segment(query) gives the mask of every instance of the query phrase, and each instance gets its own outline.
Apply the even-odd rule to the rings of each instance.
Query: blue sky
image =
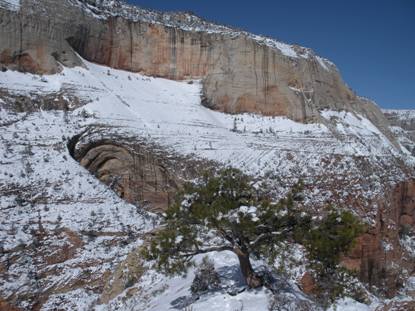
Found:
[[[415,108],[415,0],[297,0],[287,1],[257,0],[253,1],[221,0],[173,0],[127,0],[142,7],[165,11],[191,11],[204,18],[223,24],[234,26],[254,33],[267,35],[289,43],[294,43],[312,48],[318,54],[331,60],[338,66],[346,83],[360,95],[373,99],[381,106],[387,108]]]

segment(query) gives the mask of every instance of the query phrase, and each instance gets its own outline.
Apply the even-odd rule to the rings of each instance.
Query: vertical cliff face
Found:
[[[205,106],[228,113],[251,112],[266,115],[283,115],[302,122],[315,121],[319,118],[318,110],[325,109],[355,111],[377,120],[384,121],[383,116],[372,103],[361,100],[344,84],[335,66],[315,55],[312,51],[299,47],[283,45],[281,49],[271,46],[267,39],[259,40],[245,33],[190,31],[161,24],[153,24],[141,21],[133,21],[117,16],[101,21],[101,31],[81,28],[69,41],[76,51],[86,59],[113,67],[176,80],[191,79],[203,79],[203,92]]]
[[[48,73],[55,73],[60,71],[60,63],[71,67],[83,64],[74,53],[66,40],[67,32],[71,32],[71,24],[64,22],[68,20],[65,14],[69,6],[65,5],[65,1],[59,2],[58,6],[50,1],[40,1],[40,2],[25,0],[21,0],[20,5],[16,10],[8,10],[0,7],[0,63],[4,66],[25,72]],[[78,16],[78,20],[82,20],[82,16]]]
[[[0,61],[4,66],[25,71],[41,73],[52,73],[60,70],[60,65],[73,66],[82,64],[76,53],[91,61],[117,68],[178,80],[189,79],[203,79],[203,103],[208,107],[229,113],[250,112],[268,115],[282,115],[301,122],[321,121],[318,111],[323,109],[344,110],[360,113],[368,118],[390,136],[383,115],[373,103],[360,99],[344,84],[337,69],[332,63],[317,56],[309,49],[289,45],[270,39],[208,23],[190,14],[165,14],[150,12],[127,6],[111,7],[110,11],[86,1],[68,0],[58,1],[44,0],[40,1],[22,0],[19,11],[0,10]]]
[[[409,180],[397,184],[384,193],[384,195],[378,203],[379,207],[376,223],[368,232],[358,238],[356,245],[347,258],[344,259],[343,264],[350,269],[358,271],[361,280],[365,281],[370,287],[377,286],[378,290],[388,297],[393,297],[403,285],[403,277],[413,273],[413,264],[414,260],[410,250],[406,249],[405,245],[402,241],[410,230],[414,228],[415,220],[415,180]]]

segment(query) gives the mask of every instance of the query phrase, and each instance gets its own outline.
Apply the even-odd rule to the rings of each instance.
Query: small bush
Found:
[[[399,232],[399,236],[401,239],[407,237],[407,236],[411,236],[412,232],[412,229],[410,225],[402,225]]]
[[[341,211],[331,210],[328,214],[317,227],[311,229],[308,233],[304,235],[304,244],[308,252],[311,263],[311,268],[316,272],[315,276],[318,284],[317,297],[323,306],[327,307],[338,298],[348,294],[355,293],[364,300],[361,289],[354,286],[352,281],[351,272],[339,267],[339,264],[342,254],[346,254],[353,246],[356,238],[364,232],[365,227],[353,214],[347,211]],[[356,291],[352,289],[356,287]]]
[[[212,261],[207,258],[209,257],[204,257],[202,262],[195,273],[195,277],[193,281],[191,286],[191,290],[192,294],[200,294],[209,291],[216,290],[220,288],[220,281],[219,276],[215,269]]]
[[[322,264],[322,269],[321,273],[329,272],[336,268],[340,260],[340,256],[348,252],[353,245],[356,238],[364,232],[364,227],[354,215],[347,211],[337,211],[333,210],[326,216],[318,227],[311,229],[306,239],[305,244],[311,260],[317,261]]]
[[[294,295],[287,293],[280,292],[273,295],[269,301],[268,306],[268,311],[304,311],[315,310],[315,306],[309,301],[300,299]]]

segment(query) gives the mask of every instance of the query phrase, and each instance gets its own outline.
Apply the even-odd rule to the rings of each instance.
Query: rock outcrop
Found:
[[[184,135],[172,147],[204,137],[202,151],[193,146],[194,153],[187,158],[154,146],[141,136],[130,139],[120,134],[120,119],[112,120],[111,126],[93,124],[92,130],[73,137],[68,145],[71,156],[131,205],[124,202],[65,156],[66,137],[76,135],[85,124],[82,116],[72,111],[86,103],[71,88],[79,88],[81,84],[70,84],[69,89],[56,93],[41,92],[12,94],[0,88],[0,109],[16,113],[7,120],[0,121],[0,142],[4,148],[0,185],[5,206],[4,242],[14,242],[2,253],[0,309],[13,310],[12,305],[40,306],[49,300],[51,309],[79,298],[68,296],[64,302],[62,295],[80,288],[87,289],[102,303],[107,303],[140,279],[143,269],[138,263],[137,242],[150,224],[139,223],[152,220],[143,208],[159,212],[166,208],[183,180],[192,179],[211,164],[196,162],[195,157],[217,152],[221,156],[238,157],[240,167],[259,166],[269,148],[276,151],[265,158],[265,166],[274,170],[268,177],[275,192],[301,175],[306,177],[309,197],[318,197],[315,202],[307,201],[310,213],[325,204],[337,204],[351,209],[372,226],[342,263],[360,274],[360,279],[390,298],[397,293],[403,279],[414,275],[414,259],[402,243],[402,236],[415,229],[415,183],[397,150],[390,154],[363,149],[365,132],[351,137],[318,132],[313,136],[305,133],[273,132],[272,127],[241,132],[228,129],[236,135],[230,136],[223,132],[208,132],[206,128],[220,127],[214,123],[201,123],[197,116],[190,120],[200,135],[194,136],[179,130],[170,133],[163,125],[157,135]],[[326,109],[354,112],[358,123],[365,115],[393,142],[388,123],[375,104],[359,97],[344,84],[336,67],[309,50],[206,22],[193,15],[181,13],[165,14],[143,10],[107,0],[21,0],[18,6],[4,6],[5,0],[0,0],[0,61],[2,69],[45,74],[59,73],[64,67],[84,66],[80,57],[112,67],[176,80],[201,79],[203,84],[203,103],[210,108],[229,113],[250,112],[273,116],[282,115],[301,122],[323,122],[330,129],[343,125],[338,117],[324,119],[319,112]],[[107,97],[111,91],[101,80],[100,84],[85,89],[94,96]],[[252,137],[228,154],[228,141],[248,137]],[[413,132],[415,124],[399,122],[387,115],[392,124]],[[312,293],[315,285],[308,275],[303,280],[303,290]],[[117,100],[130,109],[129,103],[118,94],[108,101]],[[379,133],[369,132],[375,142],[382,144]],[[357,150],[341,153],[340,143]],[[278,169],[286,166],[292,167],[282,174]],[[93,93],[102,86],[109,92]],[[246,155],[248,147],[259,151]],[[25,237],[25,241],[12,241],[17,237]],[[21,267],[28,267],[23,275]],[[140,120],[152,121],[158,117]]]
[[[398,139],[402,146],[403,146],[415,157],[415,110],[383,110],[384,113],[387,119],[390,123],[392,127],[393,132]]]
[[[207,161],[203,161],[166,154],[163,150],[144,141],[140,142],[135,139],[130,140],[125,137],[116,137],[111,134],[111,129],[99,127],[93,127],[80,134],[75,136],[69,141],[68,146],[71,156],[98,178],[102,182],[116,192],[119,197],[132,204],[153,212],[163,212],[174,200],[176,194],[184,180],[195,178],[202,171],[213,165]],[[98,133],[102,138],[97,140],[93,137]]]
[[[396,126],[400,127],[406,131],[407,131],[412,140],[415,142],[415,111],[413,110],[383,110],[386,117],[392,126]]]
[[[203,103],[211,108],[230,113],[249,112],[271,115],[283,115],[295,120],[305,122],[320,120],[319,110],[325,109],[355,111],[367,117],[392,139],[383,115],[372,102],[359,98],[342,80],[338,71],[332,63],[315,55],[310,49],[289,45],[267,38],[208,23],[193,15],[182,13],[165,14],[143,10],[115,2],[117,6],[105,7],[105,1],[99,7],[96,1],[63,0],[58,2],[49,0],[36,1],[22,0],[18,11],[0,9],[0,63],[9,68],[38,73],[53,73],[59,71],[61,64],[68,66],[77,66],[82,64],[76,53],[91,61],[113,67],[176,80],[191,79],[203,79]]]
[[[358,272],[361,280],[365,281],[370,286],[377,286],[381,293],[388,297],[392,297],[396,295],[398,290],[403,286],[403,277],[414,274],[414,260],[411,254],[401,245],[400,240],[409,230],[414,228],[415,218],[415,180],[402,182],[386,193],[379,203],[379,209],[376,221],[376,225],[358,239],[354,248],[347,257],[343,261],[343,265],[350,269]]]

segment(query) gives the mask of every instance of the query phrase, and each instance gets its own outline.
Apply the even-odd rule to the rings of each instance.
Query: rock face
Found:
[[[101,181],[115,191],[119,197],[134,205],[142,207],[153,212],[163,212],[173,202],[183,180],[195,178],[197,174],[209,166],[208,161],[200,161],[169,155],[157,148],[144,142],[130,141],[124,137],[115,137],[111,134],[110,129],[92,128],[87,131],[73,137],[68,144],[69,150],[72,157],[93,174]],[[95,140],[93,136],[98,133],[104,138],[107,130],[110,137]]]
[[[397,185],[387,193],[379,204],[380,206],[375,226],[367,233],[359,237],[355,246],[348,256],[343,261],[343,265],[352,270],[359,271],[360,279],[365,281],[369,286],[376,285],[384,295],[391,297],[395,296],[400,287],[403,285],[400,276],[413,274],[413,256],[401,245],[400,240],[405,233],[406,228],[414,228],[415,218],[415,180],[411,180]]]
[[[386,117],[392,126],[392,130],[397,137],[402,146],[403,146],[415,157],[415,110],[383,110]]]
[[[19,12],[0,9],[0,63],[9,68],[38,73],[53,73],[59,71],[61,64],[68,66],[82,65],[76,53],[91,61],[117,68],[178,80],[187,79],[203,79],[203,101],[206,106],[229,113],[252,112],[267,115],[283,115],[297,121],[306,122],[320,120],[319,110],[324,109],[355,111],[367,117],[390,137],[384,116],[374,104],[360,98],[346,86],[336,68],[332,63],[317,56],[311,50],[296,46],[292,46],[266,38],[208,23],[190,14],[164,14],[151,12],[120,4],[106,9],[105,2],[99,8],[96,1],[63,0],[58,2],[49,0],[36,1],[22,0]]]
[[[123,146],[119,146],[109,142],[107,143],[101,142],[90,148],[80,160],[80,164],[95,174],[98,179],[111,186],[119,196],[129,202],[137,205],[150,204],[153,211],[156,210],[160,211],[165,210],[173,198],[174,194],[177,189],[177,185],[173,178],[169,176],[166,169],[158,163],[150,153],[138,152],[130,151]]]
[[[397,126],[407,131],[412,140],[415,142],[415,111],[413,110],[384,110],[384,113],[386,117],[392,126]]]
[[[74,88],[80,88],[81,84],[72,84],[62,93],[42,94],[38,92],[10,96],[7,90],[0,88],[1,108],[21,113],[11,116],[9,121],[0,120],[0,143],[4,146],[2,199],[7,203],[4,220],[8,229],[4,242],[23,236],[30,247],[19,242],[2,255],[6,260],[0,263],[0,286],[7,289],[0,299],[0,310],[14,310],[11,305],[29,301],[31,305],[40,305],[49,299],[59,304],[62,296],[51,297],[79,288],[88,288],[105,304],[139,279],[142,270],[135,252],[122,259],[129,251],[137,249],[136,241],[143,230],[137,223],[146,212],[135,206],[142,206],[152,211],[160,211],[166,208],[183,179],[193,178],[207,166],[183,157],[172,160],[173,154],[164,154],[144,141],[132,140],[102,129],[78,135],[80,124],[85,124],[71,111],[86,103],[75,96]],[[335,66],[307,49],[208,23],[190,14],[160,14],[123,5],[115,1],[75,0],[21,0],[18,7],[4,6],[5,0],[0,0],[0,62],[3,68],[43,74],[60,72],[63,66],[71,67],[84,65],[79,56],[112,67],[176,80],[201,79],[203,83],[203,103],[210,108],[230,113],[251,112],[267,115],[283,115],[302,122],[324,122],[329,128],[336,125],[320,116],[320,109],[345,110],[365,116],[393,141],[384,116],[374,104],[358,97],[344,84]],[[301,176],[303,167],[310,165],[309,178],[310,193],[323,197],[316,204],[340,203],[373,220],[371,230],[359,238],[355,247],[342,263],[358,272],[361,280],[382,290],[382,294],[394,297],[401,284],[400,275],[407,277],[413,275],[414,259],[401,241],[401,234],[415,225],[415,180],[401,181],[414,172],[405,173],[399,158],[389,159],[381,153],[358,154],[351,157],[335,153],[338,142],[336,136],[310,136],[306,133],[266,133],[261,129],[259,133],[231,131],[235,136],[217,136],[205,134],[205,129],[215,127],[213,122],[200,124],[192,129],[208,137],[203,151],[192,149],[202,155],[227,150],[230,139],[256,135],[254,147],[260,152],[243,157],[250,144],[237,146],[237,153],[229,153],[259,167],[261,160],[259,153],[266,153],[268,148],[286,155],[275,168],[287,165],[294,168],[289,174],[268,176],[276,182],[274,189],[287,182],[287,177]],[[68,144],[71,156],[133,206],[109,195],[104,187],[66,157],[61,158],[66,143],[59,136],[76,135]],[[394,183],[393,187],[372,201],[365,195],[371,193],[371,186],[381,184],[386,187]],[[414,123],[403,122],[391,113],[388,117],[393,124],[413,133]],[[22,267],[28,267],[25,280],[34,281],[15,290],[12,283],[21,281]],[[304,291],[312,292],[315,285],[309,275],[302,279]],[[108,97],[108,93],[94,94],[103,84],[86,88],[93,96]],[[163,128],[157,135],[185,135],[179,131],[170,132]],[[211,139],[215,145],[226,141],[226,148],[213,151]],[[31,163],[36,171],[46,167],[49,174],[35,176]],[[97,258],[95,250],[101,248],[103,255],[114,249],[110,255]],[[28,141],[35,141],[34,151],[42,156],[36,159]],[[313,165],[328,172],[322,175],[315,173]],[[16,183],[13,174],[21,171],[22,177]],[[326,152],[327,156],[317,157],[317,148]],[[124,106],[131,107],[120,95],[116,94]],[[47,117],[37,116],[37,110],[45,111]],[[39,131],[38,125],[42,131],[28,139],[26,135]],[[307,145],[316,144],[316,149],[306,149]],[[125,259],[116,271],[113,266]],[[52,136],[46,145],[46,133]],[[175,145],[187,143],[187,137]],[[201,120],[196,115],[193,126]],[[268,135],[263,146],[260,139]],[[29,267],[26,258],[32,258]],[[26,222],[22,215],[29,215]]]
[[[174,194],[178,188],[177,180],[172,176],[158,159],[150,152],[137,146],[131,146],[118,144],[113,140],[105,140],[95,141],[90,144],[84,145],[75,150],[75,146],[78,142],[79,136],[75,136],[70,142],[71,152],[72,156],[80,162],[80,164],[90,171],[100,180],[109,186],[122,198],[128,202],[137,205],[145,206],[152,211],[164,211],[174,198]]]

